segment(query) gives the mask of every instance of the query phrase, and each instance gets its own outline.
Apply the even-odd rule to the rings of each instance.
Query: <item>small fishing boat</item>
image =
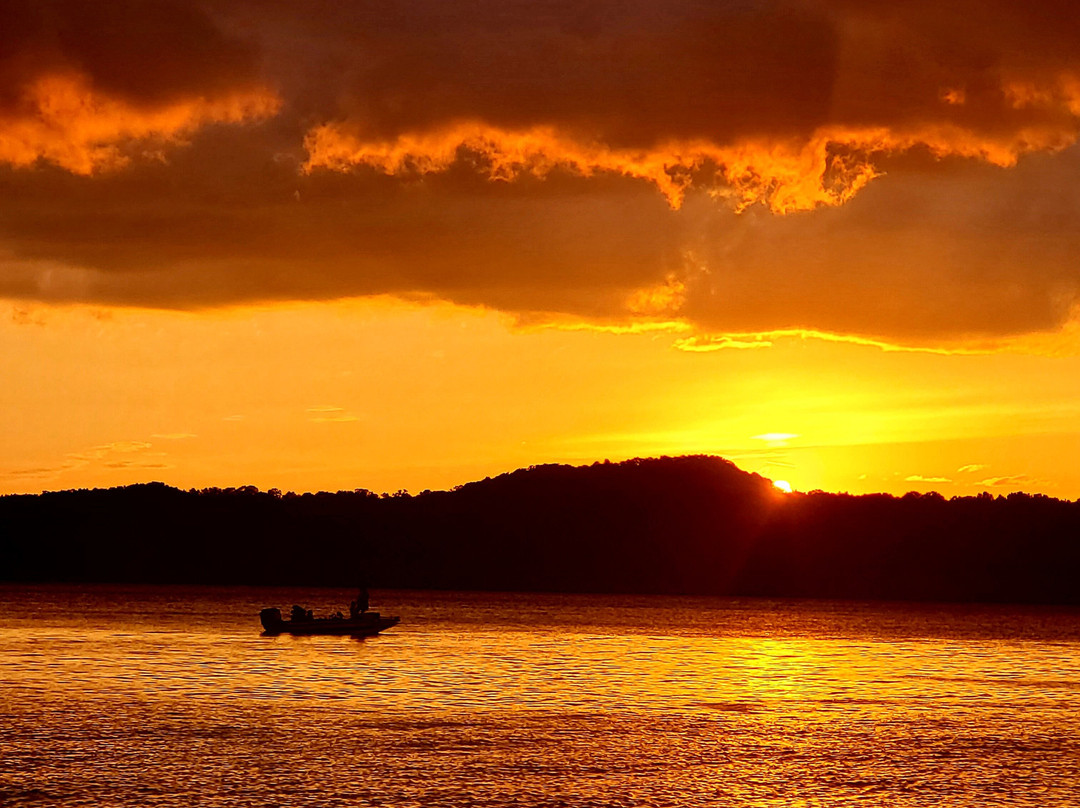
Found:
[[[378,612],[366,611],[352,615],[348,618],[338,615],[322,618],[313,617],[310,611],[294,609],[290,619],[284,619],[279,608],[264,608],[260,613],[260,619],[266,635],[275,635],[286,633],[297,635],[331,635],[372,636],[399,623],[400,618],[396,616],[383,616]]]

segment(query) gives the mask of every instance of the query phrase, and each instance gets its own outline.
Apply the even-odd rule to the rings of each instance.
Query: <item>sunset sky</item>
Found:
[[[1022,490],[1075,499],[1080,491],[1080,5],[1070,2],[811,0],[692,2],[681,0],[514,0],[334,2],[327,0],[0,0],[0,494],[159,481],[183,487],[249,485],[295,490],[444,488],[530,464],[711,452],[801,490],[973,493]]]

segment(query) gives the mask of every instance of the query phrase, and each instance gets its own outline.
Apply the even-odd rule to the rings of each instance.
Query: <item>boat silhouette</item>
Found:
[[[313,617],[311,612],[295,607],[289,619],[284,619],[279,608],[269,607],[261,610],[260,619],[266,635],[277,635],[285,633],[297,635],[333,635],[372,636],[399,623],[400,618],[396,616],[382,616],[379,612],[367,611],[355,614],[347,618],[339,615],[322,618]]]

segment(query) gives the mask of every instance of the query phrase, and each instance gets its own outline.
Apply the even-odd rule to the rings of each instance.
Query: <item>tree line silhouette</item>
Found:
[[[361,580],[374,587],[733,595],[1051,603],[1080,604],[1080,503],[1027,494],[945,498],[939,494],[863,495],[779,492],[768,480],[714,456],[689,456],[598,463],[581,467],[545,464],[443,491],[378,495],[366,490],[293,494],[248,487],[183,491],[160,483],[0,497],[0,580],[19,581],[118,582],[354,586]]]

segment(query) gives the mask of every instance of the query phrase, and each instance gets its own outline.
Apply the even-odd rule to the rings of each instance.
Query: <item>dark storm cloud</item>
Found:
[[[43,74],[67,70],[85,77],[89,86],[112,97],[123,99],[137,106],[152,106],[195,96],[216,96],[229,93],[239,85],[257,83],[255,48],[236,36],[228,35],[196,4],[174,0],[110,0],[104,3],[87,0],[5,0],[0,6],[0,97],[7,107],[17,104],[26,85]]]
[[[1055,328],[1076,302],[1080,169],[1074,144],[1080,115],[1080,10],[1058,3],[682,2],[355,2],[76,2],[0,5],[0,194],[0,295],[175,307],[390,293],[492,306],[524,315],[563,314],[618,321],[643,314],[683,318],[712,333],[814,328],[905,342],[943,341]]]
[[[826,119],[837,43],[831,25],[822,15],[779,4],[717,3],[511,3],[488,0],[461,5],[420,0],[398,4],[395,14],[380,19],[364,14],[351,23],[351,42],[364,61],[343,103],[365,133],[381,138],[425,130],[465,118],[512,129],[545,124],[597,139],[612,147],[649,147],[673,137],[728,140],[744,134],[805,134]]]
[[[572,176],[512,185],[490,183],[462,171],[407,185],[385,176],[297,175],[295,163],[274,161],[259,151],[246,150],[250,139],[218,133],[174,154],[168,165],[151,163],[93,178],[53,169],[34,173],[0,170],[0,237],[19,248],[0,279],[0,294],[72,301],[86,298],[113,303],[173,307],[208,306],[257,300],[312,299],[371,294],[436,295],[464,303],[496,305],[517,311],[566,310],[598,317],[616,311],[637,286],[650,284],[660,269],[677,270],[680,220],[659,195],[630,181],[610,177],[596,184]],[[196,171],[211,152],[222,169],[208,175]],[[53,238],[59,225],[66,238]]]
[[[757,207],[734,220],[708,205],[695,204],[688,214],[702,217],[699,232],[711,233],[696,246],[696,268],[687,268],[688,291],[682,313],[707,331],[756,331],[764,320],[779,329],[804,327],[923,345],[960,338],[1017,334],[1054,329],[1068,318],[1080,295],[1080,230],[1076,226],[1080,205],[1080,150],[1073,148],[1058,155],[1031,155],[1012,170],[963,162],[925,172],[912,165],[904,172],[898,167],[843,206],[778,218]]]

